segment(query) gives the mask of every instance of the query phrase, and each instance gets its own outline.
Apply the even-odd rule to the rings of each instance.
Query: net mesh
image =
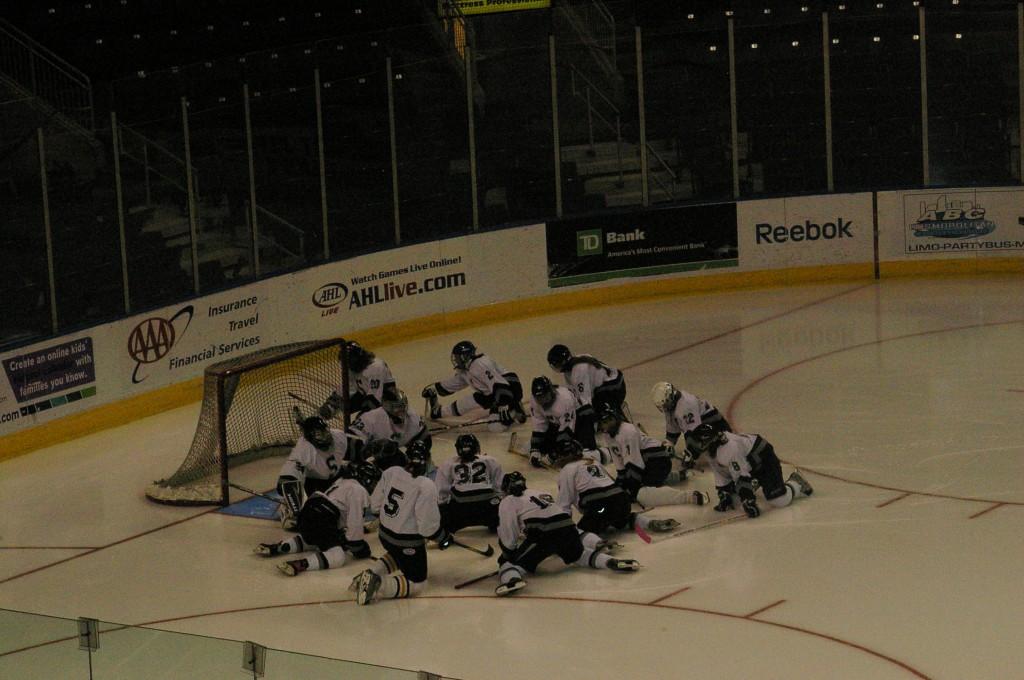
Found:
[[[340,386],[342,372],[338,350],[344,341],[296,343],[262,350],[209,366],[205,371],[203,398],[199,420],[190,450],[176,472],[166,479],[156,481],[147,488],[146,495],[152,500],[169,504],[196,505],[226,503],[227,499],[222,491],[221,432],[225,435],[227,468],[269,456],[287,454],[299,436],[295,408],[303,416],[314,415],[330,394]],[[344,413],[338,413],[330,424],[334,427],[343,427]]]

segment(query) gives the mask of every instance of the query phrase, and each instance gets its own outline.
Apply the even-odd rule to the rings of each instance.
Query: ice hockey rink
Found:
[[[759,433],[775,445],[786,472],[798,465],[816,492],[784,509],[773,509],[758,495],[763,514],[648,545],[631,533],[618,538],[643,568],[633,575],[545,565],[524,590],[510,598],[495,598],[493,579],[456,591],[452,585],[496,569],[494,561],[463,550],[429,551],[430,578],[422,597],[358,607],[345,587],[365,563],[287,578],[250,550],[280,535],[278,524],[204,509],[165,507],[144,500],[145,484],[174,471],[192,440],[198,403],[0,463],[0,608],[73,619],[79,617],[262,644],[273,649],[469,679],[867,678],[1024,679],[1024,489],[1024,304],[1020,275],[861,281],[674,296],[517,320],[376,348],[418,408],[420,387],[450,373],[450,346],[466,337],[523,378],[551,374],[544,356],[555,341],[624,369],[633,417],[659,438],[665,427],[648,394],[654,382],[665,379],[718,405],[738,431]],[[241,648],[228,646],[220,666],[206,658],[207,640],[173,646],[134,630],[106,631],[92,662],[96,678],[242,677]],[[85,657],[66,622],[17,627],[0,622],[0,678],[85,678]],[[478,432],[485,450],[527,475],[531,487],[554,490],[555,476],[506,451],[509,434]],[[327,664],[269,652],[266,678],[326,677]],[[674,506],[651,511],[695,528],[722,518],[710,507]],[[412,677],[372,666],[347,666],[329,677]],[[277,463],[248,474],[247,482],[269,490]],[[451,455],[455,432],[435,435],[434,460]],[[476,545],[497,542],[483,530],[466,530],[458,538]],[[709,472],[687,483],[715,494]]]

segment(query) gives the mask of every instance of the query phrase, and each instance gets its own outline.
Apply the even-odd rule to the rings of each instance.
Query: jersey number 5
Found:
[[[388,491],[387,501],[383,508],[385,513],[389,517],[394,517],[397,515],[399,508],[399,500],[404,497],[404,493],[398,488],[393,488]]]

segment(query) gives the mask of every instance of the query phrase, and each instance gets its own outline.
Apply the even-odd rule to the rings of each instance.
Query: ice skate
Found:
[[[661,533],[668,532],[678,528],[680,524],[677,520],[670,518],[664,519],[651,519],[646,527],[654,532]]]
[[[607,567],[611,570],[619,572],[634,572],[639,570],[640,566],[638,561],[631,559],[610,559]]]
[[[520,424],[527,422],[528,416],[521,402],[517,402],[513,407],[515,420]]]
[[[252,550],[254,554],[264,557],[270,557],[277,556],[280,552],[278,543],[261,543]]]
[[[494,593],[498,596],[505,596],[510,595],[526,586],[526,581],[517,577],[513,577],[508,581],[497,586]]]
[[[624,547],[622,544],[610,539],[599,541],[594,547],[594,552],[604,552],[610,554],[615,554]]]
[[[373,602],[382,582],[381,577],[371,570],[365,570],[359,577],[357,597],[357,603],[360,605],[367,605]]]
[[[288,576],[296,576],[304,571],[308,570],[308,561],[305,559],[299,559],[297,560],[291,560],[280,563],[277,566],[279,571]]]
[[[793,471],[788,477],[787,481],[792,482],[798,485],[802,493],[806,496],[810,496],[813,492],[813,488],[798,471]]]
[[[696,490],[692,494],[692,504],[699,506],[702,506],[710,502],[710,497],[707,493]]]
[[[348,587],[348,591],[354,593],[358,591],[359,587],[360,580],[362,575],[362,571],[353,577]]]

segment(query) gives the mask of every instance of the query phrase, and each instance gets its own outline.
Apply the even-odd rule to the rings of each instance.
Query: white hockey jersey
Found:
[[[679,390],[680,396],[674,409],[670,412],[664,414],[666,435],[677,435],[691,431],[701,424],[709,414],[718,414],[717,409],[705,400],[687,392]]]
[[[379,515],[382,533],[387,532],[387,540],[395,544],[416,547],[422,544],[422,540],[437,534],[441,525],[437,488],[432,480],[425,476],[414,477],[401,466],[392,466],[383,472],[370,501],[371,511]]]
[[[383,402],[383,392],[386,385],[395,385],[395,380],[386,362],[379,358],[375,358],[362,372],[349,371],[349,396],[359,393],[374,397],[379,405]],[[337,391],[340,395],[342,389],[340,385]]]
[[[402,423],[395,423],[382,406],[360,414],[350,426],[351,433],[367,442],[379,439],[385,439],[395,441],[399,446],[404,447],[410,442],[420,436],[426,429],[421,417],[410,410]]]
[[[665,456],[669,454],[662,449],[662,443],[649,436],[631,423],[623,421],[614,437],[604,432],[599,433],[600,444],[608,449],[613,464],[620,473],[630,464],[642,470],[646,468],[645,458],[642,452],[660,448]]]
[[[583,512],[589,499],[603,498],[625,492],[608,475],[602,466],[587,457],[567,464],[560,471],[558,479],[558,504],[564,510],[571,513],[573,506]]]
[[[558,431],[565,430],[575,432],[577,401],[573,393],[565,387],[555,386],[556,397],[551,406],[545,409],[540,406],[535,397],[531,396],[530,404],[533,433],[542,433],[547,431],[550,426],[555,426]]]
[[[436,383],[442,390],[438,392],[445,396],[452,394],[466,387],[471,387],[474,391],[490,396],[494,391],[494,384],[508,385],[508,380],[502,376],[507,372],[486,354],[481,354],[473,359],[467,369],[457,369],[451,377],[441,380]]]
[[[764,447],[767,442],[757,434],[738,434],[724,431],[725,442],[718,447],[715,457],[706,457],[713,474],[716,487],[723,486],[736,481],[741,477],[752,477],[752,468],[748,456]]]
[[[348,438],[342,430],[329,429],[333,442],[327,451],[321,451],[303,437],[299,438],[282,467],[279,476],[291,476],[304,482],[307,476],[314,479],[330,479],[336,475],[345,458],[348,446]]]
[[[352,542],[364,540],[364,511],[370,507],[370,498],[365,488],[358,481],[351,479],[340,479],[325,492],[316,492],[312,495],[323,495],[340,511],[339,529],[344,529],[346,540]]]
[[[609,381],[617,379],[619,375],[618,369],[605,366],[595,366],[585,361],[575,363],[568,371],[563,371],[563,376],[569,389],[573,391],[580,406],[592,404],[593,392],[595,388]],[[576,355],[595,359],[589,355]]]
[[[455,502],[471,502],[493,498],[496,492],[500,492],[503,473],[500,463],[490,455],[480,454],[474,460],[468,463],[455,456],[442,462],[438,467],[435,479],[440,503]]]
[[[498,508],[499,517],[498,538],[503,550],[513,550],[520,545],[521,537],[530,529],[542,531],[555,529],[573,525],[572,519],[550,494],[537,492],[527,489],[521,496],[509,495],[502,500]]]

